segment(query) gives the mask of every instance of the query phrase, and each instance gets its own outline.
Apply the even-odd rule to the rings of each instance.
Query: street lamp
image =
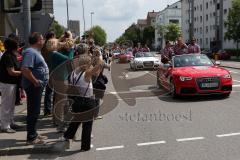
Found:
[[[68,4],[68,0],[66,0],[67,10],[67,28],[69,31],[69,11]]]
[[[85,17],[84,4],[84,0],[82,0],[82,4],[83,16],[84,28],[84,35],[86,30],[85,29],[86,29],[85,22]]]
[[[91,29],[93,27],[92,16],[94,13],[95,12],[91,12]]]

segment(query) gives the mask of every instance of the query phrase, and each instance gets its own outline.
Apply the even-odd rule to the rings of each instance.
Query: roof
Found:
[[[147,25],[147,20],[145,19],[138,19],[137,25]]]
[[[157,17],[157,14],[160,12],[156,12],[152,11],[154,12],[148,12],[148,17],[153,18]]]

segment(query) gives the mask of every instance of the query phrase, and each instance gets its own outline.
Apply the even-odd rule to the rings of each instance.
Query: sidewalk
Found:
[[[22,126],[22,129],[13,134],[0,133],[0,160],[11,159],[32,159],[34,156],[34,159],[54,159],[58,157],[65,152],[63,151],[65,150],[59,150],[59,148],[64,148],[63,143],[57,143],[59,138],[63,135],[59,133],[57,133],[56,128],[53,124],[52,122],[52,118],[50,117],[46,117],[48,118],[43,117],[43,113],[40,115],[37,128],[39,134],[43,135],[48,136],[47,144],[35,146],[31,145],[26,145],[26,102],[24,102],[24,104],[20,106],[16,106],[15,113],[15,119],[16,123]],[[55,150],[57,146],[58,150]],[[37,156],[40,155],[40,157]]]
[[[219,66],[230,68],[236,69],[240,69],[240,62],[234,61],[225,61],[221,60],[220,63],[221,61],[221,65]]]

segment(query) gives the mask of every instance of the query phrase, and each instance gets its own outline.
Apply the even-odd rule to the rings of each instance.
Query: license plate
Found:
[[[217,83],[202,83],[201,86],[203,88],[209,88],[218,87],[219,84]]]

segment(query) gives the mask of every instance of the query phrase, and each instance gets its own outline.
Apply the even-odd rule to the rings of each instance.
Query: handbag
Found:
[[[93,85],[95,97],[98,99],[103,99],[106,88],[106,84],[108,83],[108,78],[101,72],[97,78],[94,82]]]

